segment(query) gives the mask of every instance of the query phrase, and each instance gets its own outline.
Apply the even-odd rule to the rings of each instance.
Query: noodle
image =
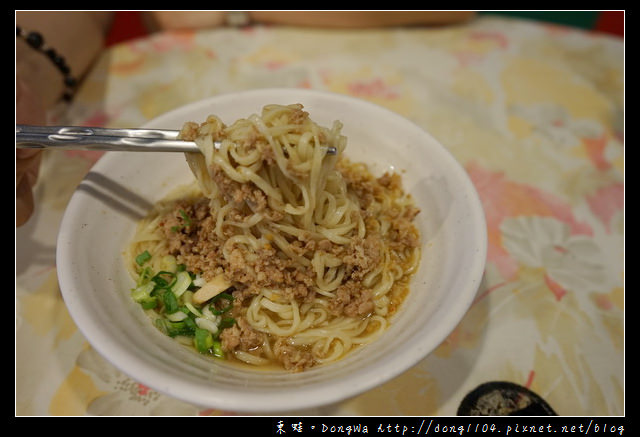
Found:
[[[140,224],[125,257],[139,289],[144,286],[144,267],[153,272],[177,272],[180,265],[190,273],[194,285],[178,299],[178,304],[194,309],[171,317],[184,323],[200,314],[199,326],[207,326],[226,357],[256,366],[276,365],[295,371],[339,360],[357,346],[373,342],[384,330],[408,291],[408,284],[420,258],[420,236],[412,221],[418,211],[403,190],[398,174],[387,174],[375,179],[364,164],[350,162],[343,154],[347,143],[338,121],[330,129],[314,123],[300,105],[265,105],[260,116],[254,115],[228,126],[215,116],[209,116],[203,124],[185,123],[180,138],[195,141],[202,153],[188,153],[186,158],[196,180],[156,206]],[[213,283],[222,283],[214,299],[199,303],[199,287],[213,289]],[[161,316],[169,303],[149,304],[149,311]],[[147,264],[140,263],[135,256],[145,252],[151,256]],[[327,154],[327,147],[335,147],[336,154]],[[213,141],[221,141],[217,150]]]

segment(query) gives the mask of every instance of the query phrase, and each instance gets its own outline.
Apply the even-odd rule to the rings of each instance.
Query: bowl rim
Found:
[[[471,269],[467,273],[466,289],[458,291],[462,302],[446,316],[447,323],[441,326],[437,335],[431,336],[429,342],[420,344],[418,352],[401,354],[397,357],[389,358],[384,370],[370,368],[349,379],[346,392],[335,390],[333,384],[314,384],[312,389],[301,388],[280,393],[275,403],[271,393],[255,391],[249,395],[252,399],[248,404],[245,395],[234,397],[232,391],[219,389],[213,394],[211,387],[199,387],[187,381],[181,382],[180,390],[156,384],[157,380],[166,376],[162,370],[145,368],[148,363],[129,353],[100,332],[99,326],[86,312],[81,300],[74,299],[74,294],[81,294],[69,269],[64,268],[64,260],[68,260],[66,249],[73,238],[73,216],[82,210],[77,189],[69,201],[59,228],[56,252],[58,279],[62,295],[68,310],[78,329],[97,352],[122,372],[157,391],[192,404],[239,412],[276,412],[306,409],[334,403],[351,398],[382,384],[406,371],[428,355],[452,332],[471,306],[484,273],[487,254],[487,233],[483,207],[477,192],[468,174],[447,148],[422,127],[397,113],[375,103],[347,95],[327,91],[292,88],[262,88],[221,94],[195,101],[163,113],[145,123],[143,127],[149,127],[176,117],[182,113],[209,106],[213,103],[241,97],[257,97],[281,94],[313,96],[332,99],[354,105],[363,105],[412,125],[435,144],[444,158],[449,160],[450,168],[456,173],[452,176],[465,186],[468,206],[474,215],[472,233],[475,238],[473,245],[477,250],[478,254]],[[97,161],[91,171],[99,171],[110,164],[113,159],[118,159],[107,154]],[[218,395],[227,397],[220,405],[211,400]],[[184,393],[184,388],[190,393],[187,397]]]

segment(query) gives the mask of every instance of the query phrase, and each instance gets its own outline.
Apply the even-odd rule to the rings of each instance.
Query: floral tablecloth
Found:
[[[418,123],[440,140],[466,169],[478,191],[485,209],[489,236],[488,259],[483,281],[472,307],[451,335],[429,356],[404,374],[377,388],[342,403],[296,413],[308,415],[386,415],[411,416],[454,415],[465,394],[487,381],[510,381],[534,390],[560,415],[600,416],[625,414],[624,344],[624,44],[622,39],[568,28],[483,15],[469,24],[448,27],[365,30],[328,30],[262,26],[162,33],[112,46],[100,57],[65,116],[51,121],[62,124],[136,128],[168,110],[217,94],[266,87],[293,87],[319,89],[351,95],[382,105]],[[36,192],[38,209],[26,226],[16,229],[16,415],[223,415],[234,411],[205,410],[155,392],[116,370],[93,350],[73,323],[65,307],[57,281],[55,251],[57,231],[67,202],[77,184],[101,155],[94,152],[59,152],[46,154]]]

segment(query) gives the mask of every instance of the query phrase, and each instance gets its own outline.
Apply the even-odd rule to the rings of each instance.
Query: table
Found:
[[[546,400],[559,415],[599,416],[624,415],[624,41],[618,38],[564,27],[483,15],[468,24],[447,27],[361,30],[327,30],[261,26],[161,33],[112,46],[99,58],[64,116],[53,115],[55,123],[115,127],[137,127],[173,108],[220,93],[267,87],[300,87],[343,93],[377,103],[419,124],[441,141],[463,165],[477,189],[485,209],[489,242],[486,270],[474,304],[452,334],[429,356],[396,379],[344,403],[293,413],[308,415],[348,415],[454,416],[465,394],[487,381],[510,381],[529,388]],[[228,415],[234,411],[206,410],[162,395],[120,373],[91,348],[68,315],[57,284],[55,251],[57,231],[66,205],[77,184],[101,155],[95,152],[46,153],[36,191],[37,212],[25,226],[16,230],[16,415]]]

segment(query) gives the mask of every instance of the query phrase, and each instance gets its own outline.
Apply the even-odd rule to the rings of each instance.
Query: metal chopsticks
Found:
[[[46,148],[62,150],[90,150],[113,151],[132,151],[147,152],[151,151],[174,152],[198,152],[200,148],[193,142],[176,139],[180,131],[151,129],[120,129],[74,126],[50,126],[16,125],[16,148]]]
[[[175,130],[135,128],[109,128],[74,126],[39,126],[18,124],[16,128],[16,148],[32,148],[66,150],[132,151],[143,152],[199,152],[200,150],[194,142],[177,139],[179,131]],[[327,154],[335,155],[338,151],[333,147],[327,147]],[[220,146],[220,142],[214,142],[216,148]]]

